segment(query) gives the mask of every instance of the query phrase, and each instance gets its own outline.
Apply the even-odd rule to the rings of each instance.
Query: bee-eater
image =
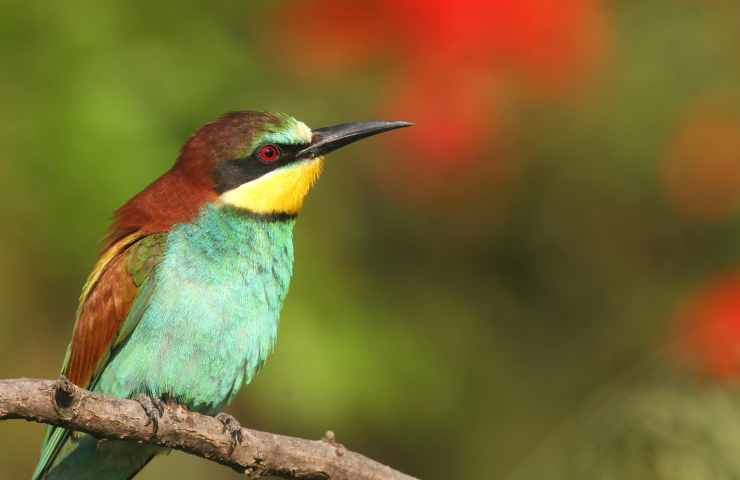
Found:
[[[282,303],[288,290],[293,264],[292,228],[307,195],[321,173],[326,153],[368,136],[411,125],[407,122],[375,121],[343,124],[311,130],[303,123],[286,114],[247,111],[228,114],[196,131],[185,143],[173,167],[116,211],[102,252],[82,290],[72,335],[61,373],[77,385],[99,393],[140,400],[156,429],[157,414],[163,402],[175,402],[192,410],[211,415],[219,413],[245,383],[250,382],[274,346]],[[120,441],[99,442],[89,435],[72,435],[60,426],[47,429],[34,479],[132,479],[163,448]],[[221,413],[217,417],[236,435],[235,419]]]

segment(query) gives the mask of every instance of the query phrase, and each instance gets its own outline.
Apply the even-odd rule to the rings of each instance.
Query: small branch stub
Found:
[[[336,456],[343,456],[346,450],[345,446],[337,442],[335,434],[332,430],[327,430],[324,435],[325,436],[321,439],[325,442],[334,447]]]
[[[217,462],[256,477],[275,476],[287,479],[320,480],[417,480],[411,477],[350,450],[337,442],[333,432],[329,431],[317,442],[239,427],[235,420],[225,425],[223,420],[189,411],[181,406],[168,404],[157,405],[157,425],[153,429],[152,420],[137,401],[104,396],[81,389],[62,376],[57,381],[28,379],[0,380],[0,420],[21,419],[55,425],[90,434],[101,439],[122,439],[142,443],[148,443],[179,450]]]
[[[59,409],[67,409],[71,407],[75,401],[75,387],[67,378],[62,375],[57,381],[54,386],[54,402]]]

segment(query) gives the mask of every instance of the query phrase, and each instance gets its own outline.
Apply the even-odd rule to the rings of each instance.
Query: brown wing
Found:
[[[162,257],[167,235],[160,233],[146,235],[142,233],[132,233],[113,243],[100,257],[83,288],[72,337],[62,371],[71,381],[85,388],[91,388],[106,362],[113,347],[132,331],[138,319],[128,318],[130,309],[142,286]],[[52,465],[72,433],[62,427],[50,426],[45,436],[40,458],[33,476],[34,480],[42,479]]]
[[[144,236],[139,233],[133,233],[117,241],[104,252],[96,264],[83,289],[67,357],[62,372],[75,384],[87,388],[101,364],[106,359],[119,330],[125,319],[138,291],[138,286],[130,271],[129,257],[134,247]]]

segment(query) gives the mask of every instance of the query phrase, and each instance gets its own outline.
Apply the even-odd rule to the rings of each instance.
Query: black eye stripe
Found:
[[[301,150],[307,147],[307,144],[287,144],[265,143],[257,146],[252,154],[248,156],[224,161],[220,162],[216,167],[214,173],[214,184],[216,192],[220,194],[260,177],[276,169],[296,161],[296,154]],[[274,145],[280,150],[279,158],[273,161],[267,162],[262,161],[259,157],[260,149],[268,145]]]

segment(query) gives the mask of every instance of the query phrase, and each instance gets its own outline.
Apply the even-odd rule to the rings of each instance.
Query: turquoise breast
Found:
[[[194,410],[210,413],[219,412],[245,382],[250,382],[271,351],[276,339],[280,310],[289,286],[293,265],[292,220],[268,221],[251,217],[229,207],[208,205],[192,223],[175,226],[169,234],[163,259],[142,287],[129,315],[137,313],[142,316],[137,326],[106,367],[94,390],[122,397],[144,393],[158,397],[170,397]]]

